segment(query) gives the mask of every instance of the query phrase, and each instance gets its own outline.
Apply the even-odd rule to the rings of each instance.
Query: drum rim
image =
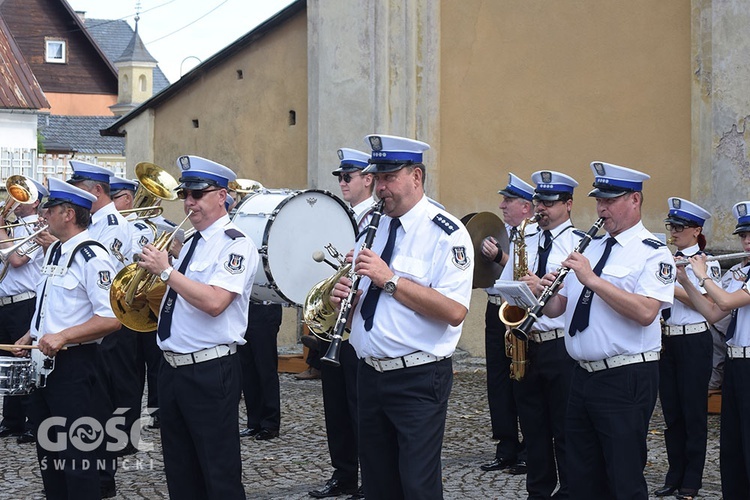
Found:
[[[357,230],[358,229],[353,210],[347,205],[345,201],[330,191],[323,189],[315,189],[295,190],[288,190],[288,194],[274,209],[268,222],[264,228],[261,246],[258,250],[264,272],[269,280],[269,286],[273,289],[276,294],[288,304],[297,307],[303,306],[290,298],[278,287],[272,271],[270,267],[269,257],[266,251],[262,253],[261,248],[268,248],[268,242],[271,228],[277,215],[285,205],[298,196],[307,193],[320,193],[328,196],[334,200],[342,207],[349,216],[354,234],[355,242],[358,235]],[[234,217],[238,217],[242,206],[249,200],[262,193],[283,194],[284,188],[279,189],[277,193],[273,190],[265,188],[252,193],[254,195],[244,198],[238,207]],[[254,299],[251,292],[250,300],[259,303],[266,301]]]

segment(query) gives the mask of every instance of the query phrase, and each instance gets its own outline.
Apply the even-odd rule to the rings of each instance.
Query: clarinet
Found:
[[[518,338],[525,341],[529,338],[528,334],[536,321],[543,316],[542,310],[550,298],[556,293],[566,276],[571,270],[567,267],[561,267],[556,278],[549,286],[544,289],[538,300],[538,305],[529,310],[528,315],[523,323],[516,327],[511,329],[512,333]],[[583,253],[586,248],[596,234],[601,228],[605,222],[605,218],[599,218],[582,238],[573,252]]]
[[[348,319],[358,288],[361,277],[354,272],[354,264],[353,262],[348,277],[352,282],[348,296],[341,301],[340,309],[338,317],[334,327],[334,332],[328,349],[320,361],[333,366],[341,366],[339,361],[341,344]],[[382,199],[375,205],[373,213],[368,226],[364,241],[359,251],[371,248],[382,214],[384,203]]]

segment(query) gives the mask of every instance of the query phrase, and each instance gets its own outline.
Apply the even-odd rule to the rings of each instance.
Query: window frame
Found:
[[[67,40],[61,38],[49,37],[45,37],[45,62],[53,64],[67,64],[68,60]],[[62,58],[55,58],[50,56],[50,44],[60,44],[62,51]]]

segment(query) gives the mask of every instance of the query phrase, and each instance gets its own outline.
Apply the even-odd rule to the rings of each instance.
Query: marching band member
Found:
[[[449,393],[452,385],[452,355],[458,342],[470,301],[473,271],[473,246],[468,232],[459,220],[435,206],[425,197],[423,185],[425,170],[422,158],[429,145],[407,138],[371,134],[366,138],[373,151],[365,173],[374,173],[377,197],[385,202],[384,211],[371,249],[361,249],[354,254],[355,272],[362,276],[361,289],[365,291],[351,314],[352,330],[350,341],[360,359],[358,377],[359,454],[365,497],[371,500],[407,498],[432,500],[442,498],[441,453]],[[349,280],[344,276],[334,288],[333,299],[349,297]]]
[[[534,324],[534,329],[529,336],[526,375],[514,388],[521,427],[525,440],[528,458],[532,466],[528,469],[526,482],[529,498],[535,499],[546,498],[569,498],[565,438],[565,411],[575,364],[565,349],[565,323],[563,317],[551,318],[543,316]],[[561,263],[574,249],[583,235],[575,231],[570,219],[574,190],[578,183],[571,177],[555,171],[537,171],[531,177],[536,186],[534,196],[535,212],[541,216],[538,222],[539,231],[526,246],[530,265],[529,274],[521,279],[537,294],[541,293],[540,277],[561,267]]]
[[[706,454],[707,434],[707,391],[712,369],[712,339],[708,324],[703,316],[693,307],[692,302],[682,286],[677,284],[675,288],[675,301],[673,307],[662,310],[662,354],[659,363],[659,394],[666,426],[664,435],[669,466],[663,485],[653,493],[657,496],[668,496],[677,492],[677,498],[694,497],[700,489]],[[704,224],[711,216],[706,210],[696,204],[684,199],[673,197],[668,199],[669,211],[665,226],[678,250],[674,256],[680,260],[704,251],[706,240],[702,233]],[[719,262],[710,262],[708,268],[713,279],[718,281],[721,277]],[[694,286],[699,283],[689,264],[685,270]]]
[[[44,355],[55,358],[54,370],[47,377],[46,386],[30,393],[29,418],[37,428],[50,417],[63,418],[62,430],[53,431],[68,435],[74,423],[81,418],[90,418],[97,413],[94,392],[97,376],[97,341],[121,327],[110,307],[109,290],[115,271],[106,249],[89,236],[90,209],[96,197],[85,191],[54,178],[49,178],[49,199],[45,204],[50,233],[61,240],[49,247],[44,257],[43,279],[37,286],[37,303],[30,330],[17,344],[37,344]],[[97,470],[97,451],[90,451],[71,440],[59,452],[48,448],[54,444],[52,431],[42,435],[36,431],[38,456],[47,499],[99,499],[102,495]]]
[[[159,373],[159,391],[163,453],[169,493],[172,498],[244,498],[239,436],[239,402],[242,378],[239,356],[235,356],[237,345],[245,343],[244,335],[248,324],[248,304],[259,257],[256,246],[230,220],[225,208],[228,183],[237,177],[229,168],[209,160],[194,156],[182,156],[177,160],[182,172],[178,193],[196,231],[181,252],[176,269],[170,266],[166,250],[159,251],[152,245],[146,245],[138,264],[168,284],[162,303],[157,332],[159,345],[165,358]]]
[[[356,353],[349,341],[345,340],[341,344],[339,368],[328,364],[322,364],[322,383],[327,441],[334,473],[321,489],[310,491],[309,495],[316,498],[323,498],[351,492],[354,498],[359,498],[358,481],[359,473],[357,427],[357,372],[358,362]],[[362,172],[368,166],[369,154],[349,148],[342,148],[337,151],[340,162],[340,166],[331,173],[338,178],[343,199],[348,202],[354,213],[359,233],[366,229],[372,214],[371,209],[375,203],[373,195],[374,180],[372,175]],[[323,343],[322,350],[325,351],[327,345]]]
[[[685,268],[678,268],[678,279],[695,307],[709,322],[713,323],[731,314],[731,320],[726,332],[727,349],[722,390],[720,447],[720,466],[723,498],[729,499],[750,497],[750,477],[746,464],[750,463],[750,402],[747,397],[748,386],[747,378],[750,373],[750,302],[750,293],[748,286],[750,267],[744,266],[725,291],[717,282],[714,274],[707,265],[705,255],[698,254],[688,259],[694,275],[702,289],[697,289]],[[750,200],[734,204],[733,213],[738,221],[734,233],[738,235],[745,251],[750,251]],[[683,498],[692,498],[692,494]]]
[[[10,255],[8,261],[2,265],[7,267],[4,278],[0,278],[0,343],[11,344],[20,339],[29,329],[36,302],[36,287],[41,278],[41,270],[44,251],[38,247],[33,251],[22,256],[15,252]],[[19,443],[34,442],[31,422],[27,422],[26,407],[29,396],[5,396],[3,400],[3,418],[0,427],[0,437],[16,436]],[[47,189],[40,183],[30,178],[26,179],[37,187],[38,197],[34,203],[19,204],[13,211],[18,219],[13,231],[8,231],[4,228],[0,228],[0,239],[22,238],[34,233],[39,220],[37,212],[43,198],[48,195]],[[11,248],[19,243],[9,241],[0,244],[0,248]],[[0,225],[5,225],[6,221],[0,218]],[[11,355],[4,351],[1,355]]]
[[[578,364],[574,371],[565,423],[569,492],[570,498],[648,498],[648,489],[643,473],[647,458],[646,440],[650,418],[656,403],[658,384],[658,362],[661,343],[659,311],[673,301],[675,268],[674,260],[667,248],[646,229],[641,221],[642,183],[650,176],[634,170],[601,162],[590,164],[595,176],[594,189],[588,195],[596,198],[598,216],[603,219],[607,237],[593,240],[583,254],[574,251],[562,264],[574,272],[568,275],[563,288],[547,302],[544,313],[551,317],[566,314],[566,350]],[[548,274],[541,281],[546,288],[554,281],[554,274]]]
[[[494,460],[480,466],[483,471],[490,471],[512,469],[514,473],[522,474],[526,472],[526,451],[524,442],[519,440],[519,431],[518,414],[514,393],[515,387],[510,377],[510,359],[505,352],[505,336],[506,328],[499,318],[498,313],[503,300],[493,288],[487,288],[488,300],[485,313],[485,348],[487,375],[487,394],[491,420],[492,438],[498,440]],[[512,235],[511,242],[515,237],[515,228],[523,221],[532,217],[534,210],[532,201],[535,188],[510,172],[508,185],[497,193],[502,195],[500,206],[507,232]],[[504,269],[512,267],[512,260],[502,252],[494,238],[487,237],[482,244],[482,253],[484,257],[504,265]],[[526,226],[525,236],[531,238],[537,233],[536,224]],[[507,265],[507,260],[511,260],[511,266]],[[512,279],[512,274],[507,275]]]
[[[156,343],[156,331],[144,332],[135,332],[123,327],[135,341],[135,365],[139,415],[144,388],[148,385],[147,408],[152,418],[151,428],[159,428],[157,376],[162,357],[161,352]],[[138,182],[118,177],[112,176],[109,181],[111,198],[117,211],[132,210],[135,194],[138,188]],[[133,213],[125,217],[131,236],[131,248],[134,254],[139,253],[146,244],[152,243],[155,237],[154,232],[149,225],[140,218],[138,213]],[[133,394],[134,403],[136,394]]]

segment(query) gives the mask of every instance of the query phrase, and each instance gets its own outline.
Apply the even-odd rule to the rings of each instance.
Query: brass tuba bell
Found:
[[[162,200],[173,201],[177,199],[176,191],[179,185],[172,175],[162,168],[152,163],[146,162],[139,162],[134,169],[139,185],[134,195],[133,208],[120,211],[121,215],[126,216],[135,213],[138,219],[146,219],[160,215],[163,211],[161,204]]]

